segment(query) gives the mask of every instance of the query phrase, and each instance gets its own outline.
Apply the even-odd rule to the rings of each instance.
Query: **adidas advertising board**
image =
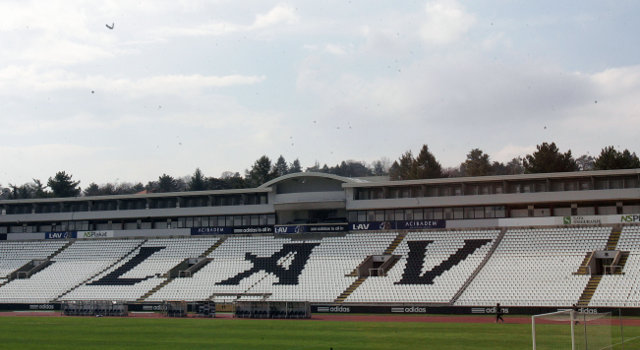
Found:
[[[30,304],[29,306],[29,310],[52,310],[56,309],[55,306],[56,305],[48,304]]]
[[[318,306],[317,308],[317,312],[330,313],[350,313],[351,311],[350,307],[342,306]]]
[[[485,308],[481,307],[474,307],[476,308],[471,308],[471,313],[474,314],[495,314],[496,312],[496,308],[494,307],[489,307]],[[509,308],[503,307],[502,308],[501,307],[502,311],[504,314],[509,314]]]
[[[427,309],[428,308],[424,307],[410,306],[412,307],[392,307],[391,310],[392,313],[427,313]]]

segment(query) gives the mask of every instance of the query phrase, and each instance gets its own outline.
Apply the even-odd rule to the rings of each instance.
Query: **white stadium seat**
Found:
[[[332,303],[359,278],[352,273],[369,256],[382,254],[398,236],[398,232],[354,232],[341,236],[302,240],[270,235],[166,238],[160,239],[102,239],[67,241],[0,241],[0,303],[44,303],[69,300],[109,300],[158,302],[168,300],[231,302],[237,300],[306,301],[314,303]],[[506,306],[569,306],[577,302],[589,279],[588,275],[575,274],[588,252],[605,249],[612,227],[518,228],[508,229],[502,234],[500,230],[428,230],[407,233],[393,253],[400,257],[386,275],[368,277],[350,293],[344,295],[344,303],[408,303],[453,304],[459,306],[492,306],[499,302]],[[622,275],[604,275],[589,305],[595,307],[639,307],[640,296],[640,226],[626,226],[622,231],[617,249],[630,252]],[[207,253],[208,263],[190,277],[168,278],[167,273],[186,259],[202,257]],[[9,280],[12,273],[30,261],[50,259],[51,264],[27,278]]]

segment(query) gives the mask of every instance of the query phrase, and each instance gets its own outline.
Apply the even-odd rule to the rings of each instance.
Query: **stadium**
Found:
[[[211,316],[220,311],[233,312],[236,318],[307,318],[313,315],[351,314],[474,315],[533,315],[573,310],[582,315],[614,313],[620,317],[640,315],[640,169],[392,181],[382,177],[354,178],[311,172],[289,174],[249,189],[86,197],[9,200],[0,201],[0,309],[4,311],[55,310],[61,314],[113,316],[156,311],[169,316],[201,315]]]

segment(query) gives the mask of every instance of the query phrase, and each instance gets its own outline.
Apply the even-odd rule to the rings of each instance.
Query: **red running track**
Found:
[[[414,322],[437,323],[494,323],[496,318],[489,316],[445,315],[431,315],[427,316],[407,315],[353,315],[331,314],[313,314],[310,321],[337,321],[360,322]],[[10,312],[0,312],[0,317],[40,316],[49,317],[61,317],[60,312],[20,311],[14,311]],[[525,316],[504,316],[505,323],[510,324],[531,324],[531,317]],[[131,312],[128,317],[145,318],[159,318],[164,317],[161,313],[149,312]],[[626,326],[640,326],[640,319],[635,319],[625,318],[622,323]],[[215,315],[217,319],[234,319],[233,314],[223,313],[219,313]],[[617,319],[613,319],[613,324],[619,324]]]

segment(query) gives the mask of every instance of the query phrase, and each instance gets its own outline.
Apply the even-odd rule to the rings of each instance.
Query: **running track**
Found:
[[[330,314],[313,314],[310,321],[338,321],[361,322],[417,322],[440,323],[492,323],[496,320],[490,316],[456,316],[439,315],[435,316],[399,315],[352,315]],[[60,312],[14,311],[12,312],[0,312],[0,317],[40,316],[49,317],[61,317]],[[505,323],[512,324],[531,324],[531,317],[523,316],[504,316]],[[164,316],[159,313],[145,312],[131,312],[129,317],[148,318],[159,318]],[[622,320],[625,326],[640,326],[640,319],[629,319],[627,318]],[[233,319],[233,315],[225,313],[218,313],[215,318],[222,319]],[[616,325],[619,324],[617,319],[613,319],[612,323]]]

